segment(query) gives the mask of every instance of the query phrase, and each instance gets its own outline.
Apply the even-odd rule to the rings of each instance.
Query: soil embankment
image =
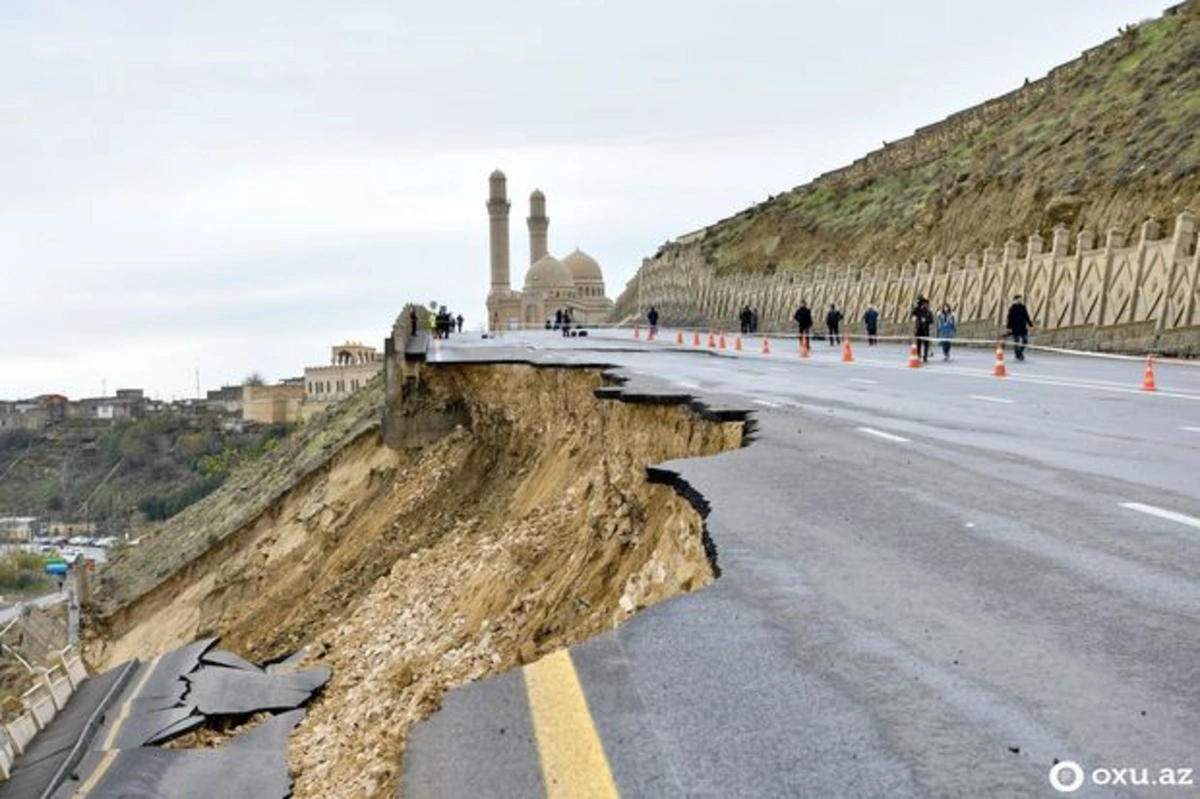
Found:
[[[329,664],[335,675],[292,740],[297,797],[390,796],[398,778],[404,742],[410,725],[434,710],[449,687],[524,663],[618,624],[640,608],[712,581],[700,515],[673,488],[647,480],[647,466],[667,459],[710,454],[742,445],[743,424],[708,420],[688,407],[628,403],[595,398],[604,378],[597,369],[548,369],[510,366],[440,366],[427,370],[419,400],[424,408],[467,408],[470,422],[424,448],[398,451],[382,446],[377,427],[362,427],[322,463],[235,529],[214,538],[211,548],[105,619],[91,652],[98,666],[150,655],[202,635],[220,635],[224,646],[257,661],[304,649],[310,662]]]

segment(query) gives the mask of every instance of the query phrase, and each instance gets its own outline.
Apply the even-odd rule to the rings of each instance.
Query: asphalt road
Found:
[[[1156,393],[1142,392],[1143,362],[1032,351],[1024,363],[1007,362],[1008,379],[994,378],[992,350],[956,350],[954,359],[911,370],[901,345],[856,346],[853,364],[820,342],[803,362],[793,340],[775,339],[767,357],[753,338],[739,357],[675,346],[672,330],[649,344],[626,331],[580,340],[544,333],[508,334],[494,341],[465,336],[436,344],[431,361],[525,359],[543,363],[614,363],[631,393],[688,393],[715,407],[754,410],[754,433],[748,447],[711,458],[664,464],[705,497],[722,576],[708,589],[649,608],[618,629],[570,650],[573,671],[556,684],[581,687],[587,706],[574,728],[538,709],[545,677],[527,668],[453,692],[442,711],[414,729],[405,760],[405,797],[572,795],[573,772],[608,772],[611,793],[639,796],[1056,796],[1049,774],[1068,786],[1082,774],[1080,795],[1200,795],[1200,452],[1200,365],[1158,364]],[[603,758],[572,766],[552,743],[593,735],[602,743]]]

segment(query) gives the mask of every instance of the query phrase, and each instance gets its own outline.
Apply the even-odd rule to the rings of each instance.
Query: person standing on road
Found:
[[[464,319],[462,315],[458,314],[456,318],[457,327],[457,331],[461,334],[462,330]]]
[[[876,343],[876,338],[878,330],[879,313],[873,304],[869,304],[867,310],[865,311],[863,319],[867,334],[868,345],[873,347]]]
[[[835,304],[831,303],[828,311],[826,315],[826,323],[828,331],[828,338],[830,346],[841,342],[841,338],[839,329],[842,316],[842,312],[836,308]]]
[[[807,305],[806,300],[802,299],[799,306],[792,316],[798,327],[798,333],[799,339],[807,345],[811,329],[813,326],[813,317],[810,309]]]
[[[937,317],[937,332],[945,361],[949,361],[952,341],[956,334],[957,330],[956,317],[949,303],[944,303]]]
[[[649,325],[650,335],[657,335],[657,328],[659,316],[658,312],[654,306],[650,306],[647,316]]]
[[[929,306],[929,302],[924,296],[920,296],[911,314],[914,325],[914,336],[918,351],[923,362],[928,362],[929,357],[931,329],[935,318]]]
[[[1025,347],[1028,343],[1028,333],[1033,324],[1021,295],[1015,295],[1013,301],[1007,313],[1006,326],[1007,332],[1014,340],[1014,353],[1017,360],[1023,361]]]

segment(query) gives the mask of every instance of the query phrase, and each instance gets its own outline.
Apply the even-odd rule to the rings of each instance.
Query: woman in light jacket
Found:
[[[944,356],[944,360],[949,361],[952,343],[957,331],[956,317],[949,303],[944,303],[936,319],[937,333]]]

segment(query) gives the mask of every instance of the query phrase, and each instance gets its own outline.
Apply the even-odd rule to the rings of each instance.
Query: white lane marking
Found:
[[[909,439],[882,431],[867,427],[857,427],[859,431],[891,441],[904,443],[911,441]]]
[[[1179,428],[1184,431],[1193,432],[1200,432],[1200,427],[1194,426],[1183,426]]]
[[[873,385],[878,384],[878,381],[876,380],[861,378],[851,378],[848,382],[857,383],[868,384]]]
[[[679,381],[678,384],[679,386],[690,389],[699,389],[700,387],[698,384],[686,381]]]
[[[1119,503],[1121,507],[1173,521],[1199,529],[1200,529],[1200,519],[1173,511],[1135,502],[1129,502],[1127,503]]]
[[[1014,403],[1014,400],[998,397],[983,395],[971,394],[970,398],[978,400],[999,403],[1010,404]]]
[[[781,406],[777,403],[759,399],[753,399],[753,403],[772,408],[777,408]]]

